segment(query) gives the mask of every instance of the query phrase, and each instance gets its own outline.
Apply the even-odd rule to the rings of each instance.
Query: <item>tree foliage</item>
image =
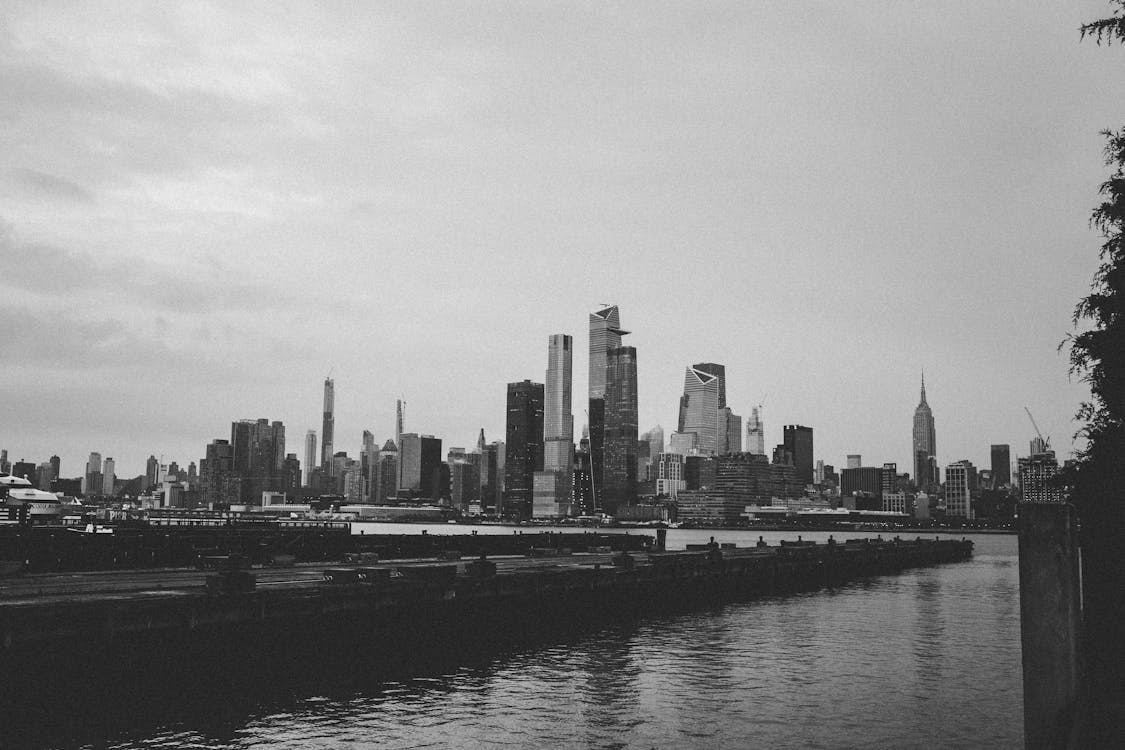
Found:
[[[1100,45],[1103,40],[1110,45],[1115,39],[1119,42],[1125,42],[1125,0],[1111,0],[1111,4],[1119,6],[1113,13],[1111,17],[1084,24],[1080,28],[1081,38],[1091,37]]]
[[[1075,480],[1076,498],[1080,506],[1104,498],[1106,488],[1116,486],[1119,492],[1124,487],[1125,467],[1125,132],[1124,128],[1117,131],[1102,131],[1106,139],[1105,160],[1113,172],[1100,188],[1102,201],[1092,213],[1091,225],[1103,235],[1099,267],[1094,277],[1090,293],[1077,304],[1074,315],[1074,326],[1089,325],[1089,329],[1069,337],[1071,371],[1089,385],[1092,398],[1081,405],[1077,417],[1083,424],[1078,435],[1086,439],[1086,446],[1079,452]],[[1125,0],[1112,0],[1118,8],[1111,17],[1081,26],[1082,38],[1092,37],[1099,43],[1125,42]]]

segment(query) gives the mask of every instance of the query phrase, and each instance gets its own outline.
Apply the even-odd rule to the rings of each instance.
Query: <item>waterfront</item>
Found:
[[[441,658],[412,674],[387,674],[359,659],[271,685],[246,679],[146,705],[146,726],[113,720],[113,713],[128,713],[124,706],[104,716],[113,725],[100,733],[97,720],[40,746],[137,748],[394,747],[749,747],[1019,747],[1022,734],[1016,538],[979,534],[974,560],[861,581],[833,590],[743,602],[685,614],[648,617],[491,652],[466,646],[456,662]],[[717,541],[752,544],[757,533],[669,530],[670,548],[715,534]],[[328,650],[325,644],[293,644],[313,656]]]

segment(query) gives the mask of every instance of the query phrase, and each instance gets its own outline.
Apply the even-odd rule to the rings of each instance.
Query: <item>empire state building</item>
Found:
[[[919,490],[925,490],[939,481],[936,475],[936,447],[935,422],[931,409],[926,400],[926,393],[923,373],[922,377],[920,402],[914,411],[913,430],[913,443],[914,477]]]

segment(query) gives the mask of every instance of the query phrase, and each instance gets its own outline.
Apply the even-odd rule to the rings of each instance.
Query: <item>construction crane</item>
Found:
[[[1046,451],[1050,449],[1050,438],[1044,438],[1034,419],[1032,414],[1027,406],[1025,406],[1025,410],[1032,424],[1043,447],[1043,450]]]

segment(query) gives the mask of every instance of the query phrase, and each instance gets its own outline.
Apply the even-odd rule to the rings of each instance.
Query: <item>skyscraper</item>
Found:
[[[926,400],[924,373],[922,377],[920,402],[916,408],[913,421],[913,448],[912,455],[914,462],[914,476],[915,482],[919,489],[925,491],[936,483],[934,467],[936,466],[936,446],[935,423],[932,412]]]
[[[91,452],[88,460],[83,478],[82,489],[83,494],[90,495],[96,495],[102,493],[102,457],[100,453],[96,452]]]
[[[572,401],[572,373],[573,339],[570,335],[556,334],[549,337],[548,348],[548,363],[544,388],[543,435],[543,468],[534,478],[533,515],[540,517],[550,517],[569,515],[571,502],[574,449]]]
[[[143,489],[145,491],[157,485],[159,470],[159,461],[154,455],[150,455],[146,462],[145,485]]]
[[[399,477],[399,452],[393,440],[388,440],[383,446],[373,471],[372,482],[373,489],[371,493],[376,503],[382,504],[390,501],[396,497]]]
[[[531,517],[535,472],[542,469],[543,457],[544,385],[526,380],[507,384],[505,483],[502,513],[523,518]]]
[[[316,460],[317,434],[315,430],[308,430],[306,434],[305,443],[305,459],[303,469],[303,477],[302,482],[303,486],[309,486],[310,482],[310,476],[314,469],[318,464]]]
[[[1011,484],[1011,470],[1010,447],[1008,444],[993,444],[991,447],[991,466],[992,484],[994,488],[1000,488]]]
[[[400,481],[398,487],[400,496],[404,495],[424,500],[437,501],[441,496],[442,440],[431,435],[421,435],[414,433],[406,433],[401,436],[402,444],[399,448]]]
[[[725,405],[725,367],[714,363],[699,363],[685,369],[684,391],[680,401],[678,433],[694,432],[698,437],[696,445],[701,455],[714,455],[718,452],[720,428],[723,433],[722,443],[726,443],[726,420],[720,425],[720,411]]]
[[[961,517],[968,519],[974,518],[971,499],[976,482],[976,468],[967,460],[961,460],[946,467],[945,497],[946,515]]]
[[[116,480],[115,471],[115,463],[113,457],[108,457],[104,459],[103,470],[103,478],[101,490],[101,494],[108,496],[113,496],[115,491],[115,484]]]
[[[759,409],[759,407],[753,407],[751,416],[747,423],[747,437],[746,452],[755,455],[766,455],[764,432],[764,428]]]
[[[597,500],[605,511],[612,514],[621,506],[634,504],[637,496],[636,457],[638,430],[637,357],[635,347],[618,347],[607,352],[606,384],[604,397],[605,411],[603,446],[603,479],[600,496]]]
[[[334,382],[332,378],[326,378],[324,382],[323,412],[321,458],[321,467],[327,470],[332,460],[334,447]]]
[[[792,455],[797,479],[808,485],[814,482],[813,428],[799,425],[784,425],[783,439],[785,450]]]
[[[604,481],[603,475],[605,416],[605,405],[607,353],[621,346],[621,338],[630,332],[621,329],[618,306],[614,305],[589,315],[589,404],[588,417],[591,463],[591,483],[595,497],[595,503],[600,503],[601,488]]]

